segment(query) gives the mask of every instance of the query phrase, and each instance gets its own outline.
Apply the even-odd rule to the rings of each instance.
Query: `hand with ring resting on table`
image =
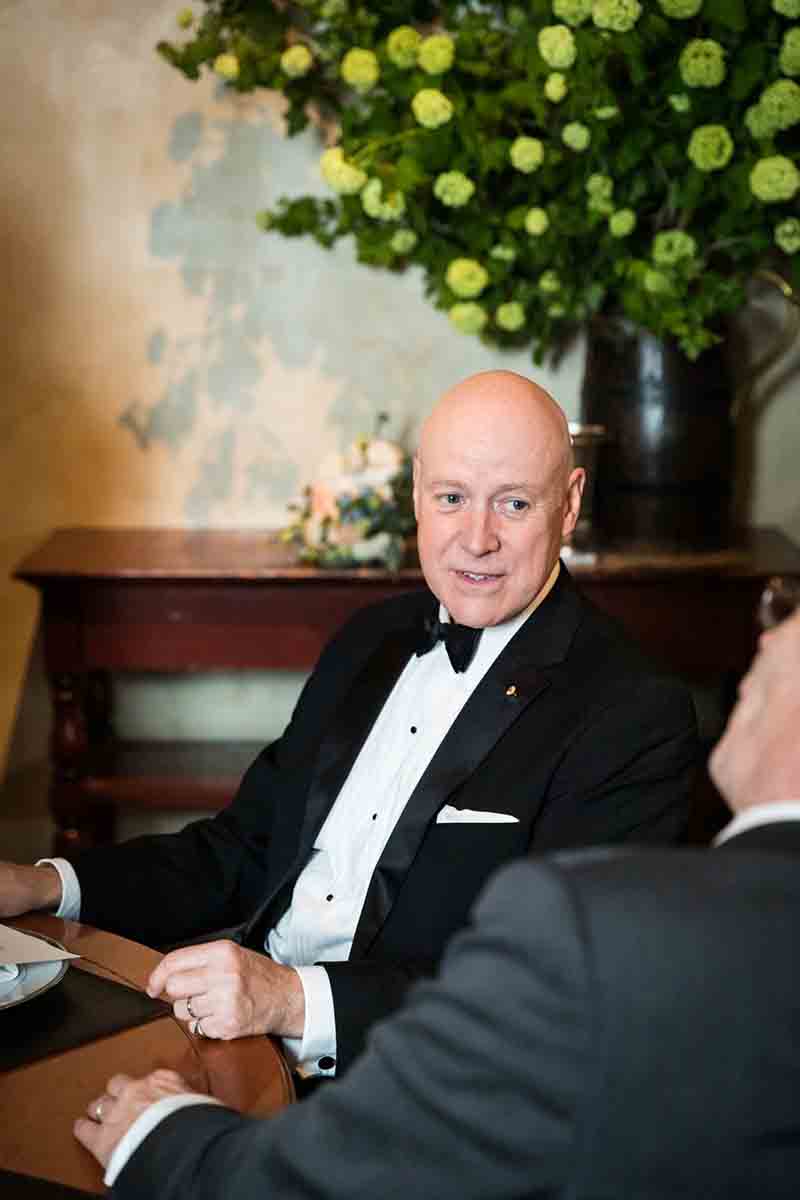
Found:
[[[302,1037],[305,1018],[305,1000],[300,978],[293,968],[280,965],[265,955],[246,949],[227,939],[178,949],[167,954],[150,975],[146,990],[151,997],[159,996],[172,1002],[175,1015],[179,1020],[190,1023],[191,1032],[201,1036],[226,1040],[267,1033],[288,1037]]]
[[[158,1100],[180,1094],[194,1094],[194,1089],[176,1072],[166,1069],[158,1069],[146,1077],[135,1080],[124,1074],[117,1074],[110,1079],[102,1096],[90,1102],[87,1108],[87,1117],[76,1119],[73,1129],[76,1139],[106,1168],[116,1146],[134,1122],[147,1108]]]

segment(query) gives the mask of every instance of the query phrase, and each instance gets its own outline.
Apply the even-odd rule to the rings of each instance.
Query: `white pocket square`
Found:
[[[436,823],[519,823],[519,819],[511,814],[479,810],[459,809],[446,804],[437,815]]]

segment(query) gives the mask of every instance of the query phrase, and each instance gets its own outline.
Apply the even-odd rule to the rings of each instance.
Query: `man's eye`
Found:
[[[455,507],[461,502],[461,495],[458,493],[444,493],[439,496],[438,499],[443,506],[448,507]]]
[[[520,498],[512,497],[500,501],[500,508],[509,515],[516,516],[523,515],[530,507],[530,503],[526,500]]]

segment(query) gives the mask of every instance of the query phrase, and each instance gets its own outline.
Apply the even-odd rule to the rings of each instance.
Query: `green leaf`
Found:
[[[727,29],[737,32],[743,32],[747,27],[747,10],[745,0],[704,0],[703,11],[703,17],[709,22],[715,22]]]
[[[744,101],[761,85],[765,78],[767,66],[767,54],[766,47],[762,44],[753,44],[743,48],[736,60],[736,65],[732,73],[729,92],[733,100]]]

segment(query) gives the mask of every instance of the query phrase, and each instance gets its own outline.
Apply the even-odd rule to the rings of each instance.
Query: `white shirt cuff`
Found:
[[[70,863],[66,860],[61,858],[44,858],[36,862],[36,866],[48,864],[53,866],[59,875],[61,881],[62,891],[61,901],[54,915],[65,920],[79,920],[81,907],[81,890],[77,875]]]
[[[155,1102],[142,1112],[119,1141],[110,1158],[104,1179],[106,1186],[111,1187],[134,1152],[144,1140],[162,1120],[172,1113],[182,1108],[199,1104],[221,1104],[215,1097],[187,1093],[167,1097]]]
[[[294,968],[300,978],[305,998],[305,1018],[303,1038],[282,1038],[283,1047],[300,1075],[307,1076],[320,1075],[331,1076],[335,1075],[337,1045],[333,996],[329,978],[324,966],[305,966]]]
[[[764,803],[746,808],[736,814],[714,839],[713,845],[718,846],[741,833],[760,826],[785,821],[800,821],[800,800],[778,803]]]

